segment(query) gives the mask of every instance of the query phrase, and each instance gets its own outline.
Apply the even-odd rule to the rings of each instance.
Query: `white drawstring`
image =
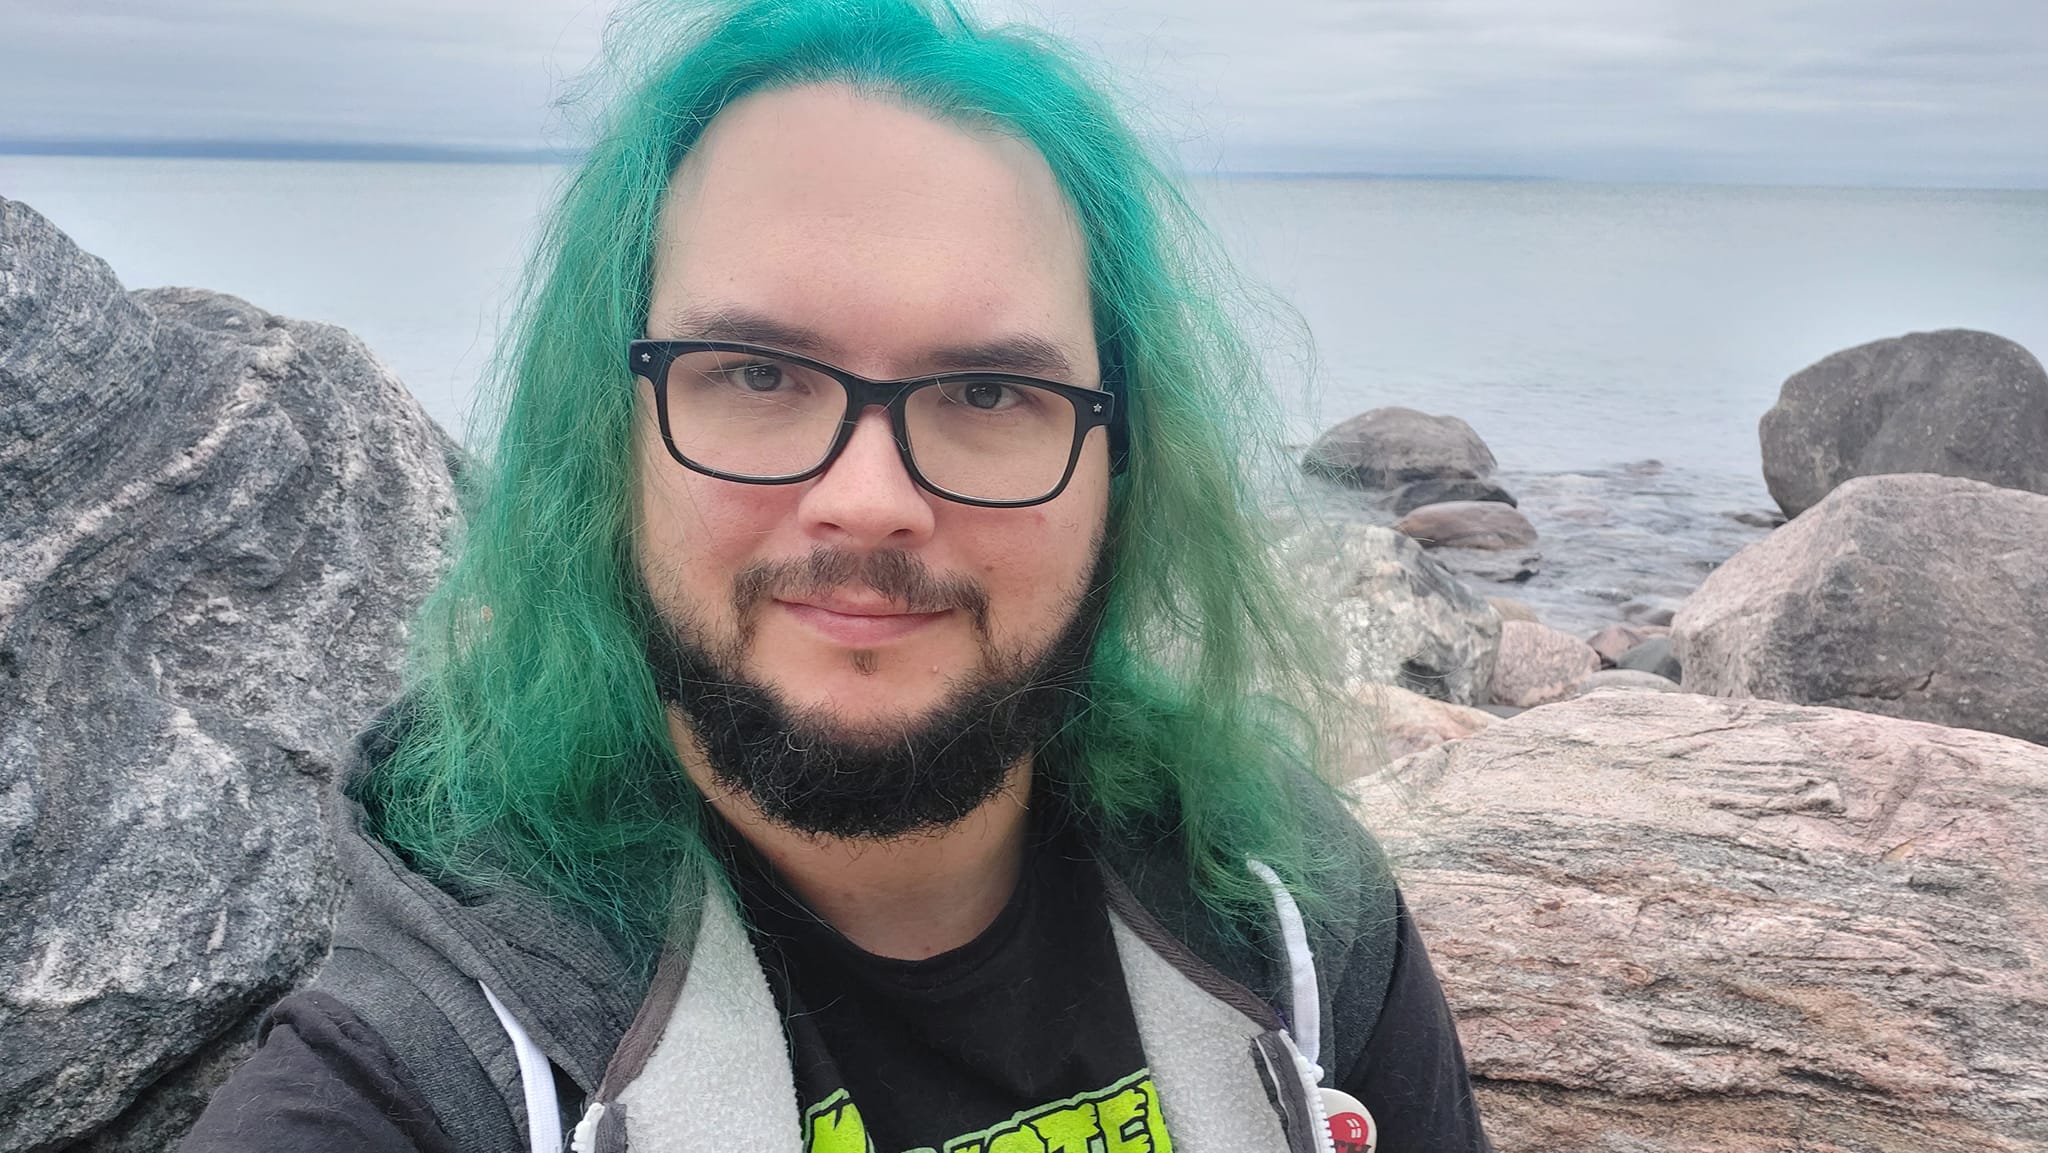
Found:
[[[549,1061],[516,1019],[488,987],[479,982],[479,986],[512,1041],[519,1068],[529,1128],[532,1153],[561,1153],[562,1139],[558,1100]]]
[[[1278,875],[1266,863],[1248,858],[1247,866],[1272,892],[1289,967],[1292,1029],[1282,1034],[1294,1058],[1307,1103],[1312,1113],[1312,1134],[1320,1153],[1336,1153],[1320,1088],[1324,1073],[1320,1063],[1320,1005],[1318,980],[1304,922],[1297,903]]]

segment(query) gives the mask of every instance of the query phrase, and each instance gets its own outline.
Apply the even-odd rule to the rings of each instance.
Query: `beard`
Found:
[[[1099,541],[1095,564],[1082,588],[1066,602],[1067,620],[1038,651],[998,650],[989,638],[986,594],[972,581],[936,577],[913,555],[899,551],[858,554],[821,546],[801,561],[753,565],[735,578],[733,600],[739,635],[723,645],[711,641],[694,621],[673,621],[647,603],[646,646],[657,694],[682,712],[716,781],[749,797],[770,820],[799,832],[845,839],[890,840],[953,826],[1003,790],[1013,767],[1050,744],[1086,697],[1087,673],[1102,613]],[[740,668],[762,604],[776,594],[812,595],[843,586],[864,586],[919,613],[956,609],[967,614],[981,647],[981,666],[926,715],[851,727],[821,709],[793,709],[770,687],[747,678]],[[856,667],[874,654],[854,653]]]

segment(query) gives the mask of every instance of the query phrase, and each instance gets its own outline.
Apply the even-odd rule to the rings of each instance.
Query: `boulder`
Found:
[[[1562,631],[1529,622],[1513,621],[1503,623],[1499,655],[1494,672],[1492,695],[1495,703],[1525,708],[1563,700],[1573,695],[1579,684],[1601,667],[1598,656],[1588,644]]]
[[[1393,685],[1371,685],[1359,690],[1358,697],[1373,722],[1380,759],[1377,763],[1387,763],[1448,741],[1462,738],[1493,724],[1497,718],[1481,709],[1447,703]]]
[[[1653,637],[1663,635],[1669,630],[1653,626],[1641,625],[1613,624],[1604,628],[1588,639],[1588,643],[1601,658],[1603,666],[1614,666],[1623,655],[1636,646]]]
[[[2017,1153],[2048,1148],[2048,913],[2039,888],[2048,871],[2048,750],[2004,737],[1836,710],[1675,694],[1606,692],[1531,711],[1357,780],[1362,815],[1391,853],[1456,1017],[1490,1136],[1499,1150],[1758,1151],[1762,1153]]]
[[[1401,407],[1374,409],[1343,422],[1322,435],[1309,449],[1302,462],[1306,471],[1367,489],[1389,489],[1424,479],[1482,479],[1492,473],[1497,464],[1491,451],[1466,422],[1456,417],[1432,415]]]
[[[1501,551],[1532,548],[1538,541],[1536,530],[1516,508],[1502,503],[1483,501],[1455,501],[1425,506],[1412,512],[1396,523],[1395,529],[1432,548],[1442,547]]]
[[[1355,523],[1325,526],[1293,536],[1283,547],[1284,562],[1302,574],[1303,587],[1322,594],[1354,688],[1363,684],[1395,684],[1435,699],[1468,706],[1486,701],[1502,630],[1499,615],[1412,540],[1387,528]]]
[[[231,297],[180,289],[125,293],[109,269],[24,205],[0,199],[0,989],[0,1150],[168,1147],[249,1046],[254,1016],[303,979],[325,954],[335,889],[322,798],[353,731],[398,690],[404,621],[436,576],[455,511],[450,442],[358,340],[333,327],[279,318]]]
[[[1533,550],[1501,550],[1454,548],[1431,548],[1431,556],[1454,574],[1463,580],[1496,584],[1524,584],[1542,572],[1542,554]]]
[[[1635,669],[1607,668],[1593,673],[1578,685],[1574,695],[1580,696],[1603,689],[1630,691],[1683,692],[1682,686],[1674,680],[1654,673]]]
[[[1962,479],[1923,475],[1865,477],[1847,482],[1809,512],[1746,548],[1708,576],[1675,620],[1674,643],[1689,691],[1834,706],[2002,733],[2048,744],[2048,497]]]
[[[1930,473],[1974,479],[2001,487],[2048,493],[2048,374],[2029,351],[2002,337],[1969,330],[1942,330],[1877,341],[1834,354],[1790,377],[1759,427],[1768,490],[1788,516],[1797,517],[1852,477],[1899,473]]]
[[[1674,654],[1672,640],[1667,636],[1653,636],[1623,653],[1616,661],[1617,669],[1647,672],[1679,684],[1682,680],[1682,663]]]
[[[1417,509],[1428,505],[1458,501],[1498,502],[1513,507],[1518,505],[1516,498],[1504,488],[1492,481],[1473,479],[1431,479],[1411,483],[1398,490],[1390,503],[1395,516],[1404,516]]]

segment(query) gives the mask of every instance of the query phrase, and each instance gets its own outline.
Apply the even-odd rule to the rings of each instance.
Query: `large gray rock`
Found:
[[[1492,551],[1527,550],[1538,542],[1538,532],[1514,506],[1492,501],[1454,501],[1424,506],[1411,512],[1395,524],[1394,528],[1430,548],[1450,548]]]
[[[1483,501],[1503,503],[1511,507],[1518,506],[1518,501],[1509,491],[1493,481],[1473,479],[1431,479],[1411,483],[1398,490],[1391,499],[1390,506],[1395,516],[1402,516],[1427,505],[1459,501]]]
[[[1529,708],[1573,697],[1580,684],[1600,669],[1600,658],[1591,646],[1568,633],[1537,623],[1510,620],[1503,625],[1502,638],[1491,691],[1494,703],[1520,708]]]
[[[1301,573],[1302,587],[1324,597],[1354,688],[1365,683],[1397,685],[1435,699],[1465,706],[1486,703],[1501,635],[1499,614],[1409,538],[1386,528],[1361,524],[1325,526],[1296,535],[1282,546],[1287,565]]]
[[[1708,576],[1674,620],[1673,642],[1686,688],[1693,692],[1835,706],[2003,733],[2048,745],[2048,497],[1950,477],[1898,475],[1852,479],[1803,516],[1742,551]]]
[[[1497,464],[1492,452],[1466,422],[1456,417],[1431,415],[1398,406],[1372,410],[1343,422],[1322,435],[1307,451],[1302,465],[1307,471],[1370,489],[1387,489],[1429,479],[1478,479],[1490,475]]]
[[[1500,1150],[1603,1150],[1632,1153],[2019,1153],[2048,1147],[2048,905],[2048,750],[2005,737],[1842,711],[1674,694],[1611,691],[1533,710],[1408,759],[1355,784],[1365,819],[1390,850],[1457,1019],[1489,1131]]]
[[[1787,379],[1776,405],[1763,416],[1760,427],[1765,476],[1770,492],[1788,516],[1798,516],[1849,478],[1876,474],[1929,473],[1970,478],[2003,487],[2048,493],[2048,377],[2039,361],[2020,345],[1991,334],[1967,330],[1942,330],[1877,341],[1834,354]]]
[[[251,1017],[298,982],[324,954],[334,890],[321,796],[352,731],[396,691],[403,621],[436,576],[454,511],[448,440],[358,340],[333,327],[281,319],[231,297],[180,289],[125,293],[109,270],[22,204],[0,200],[0,998],[0,1150],[167,1147],[246,1048]]]

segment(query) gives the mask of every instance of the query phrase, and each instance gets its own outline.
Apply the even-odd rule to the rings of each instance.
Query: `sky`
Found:
[[[1105,59],[1160,138],[1196,170],[1899,186],[2048,188],[2048,0],[983,0],[979,9],[1053,28]],[[99,147],[175,151],[204,140],[269,150],[403,147],[506,155],[575,148],[578,122],[558,101],[598,52],[613,4],[576,0],[0,0],[0,150]]]

